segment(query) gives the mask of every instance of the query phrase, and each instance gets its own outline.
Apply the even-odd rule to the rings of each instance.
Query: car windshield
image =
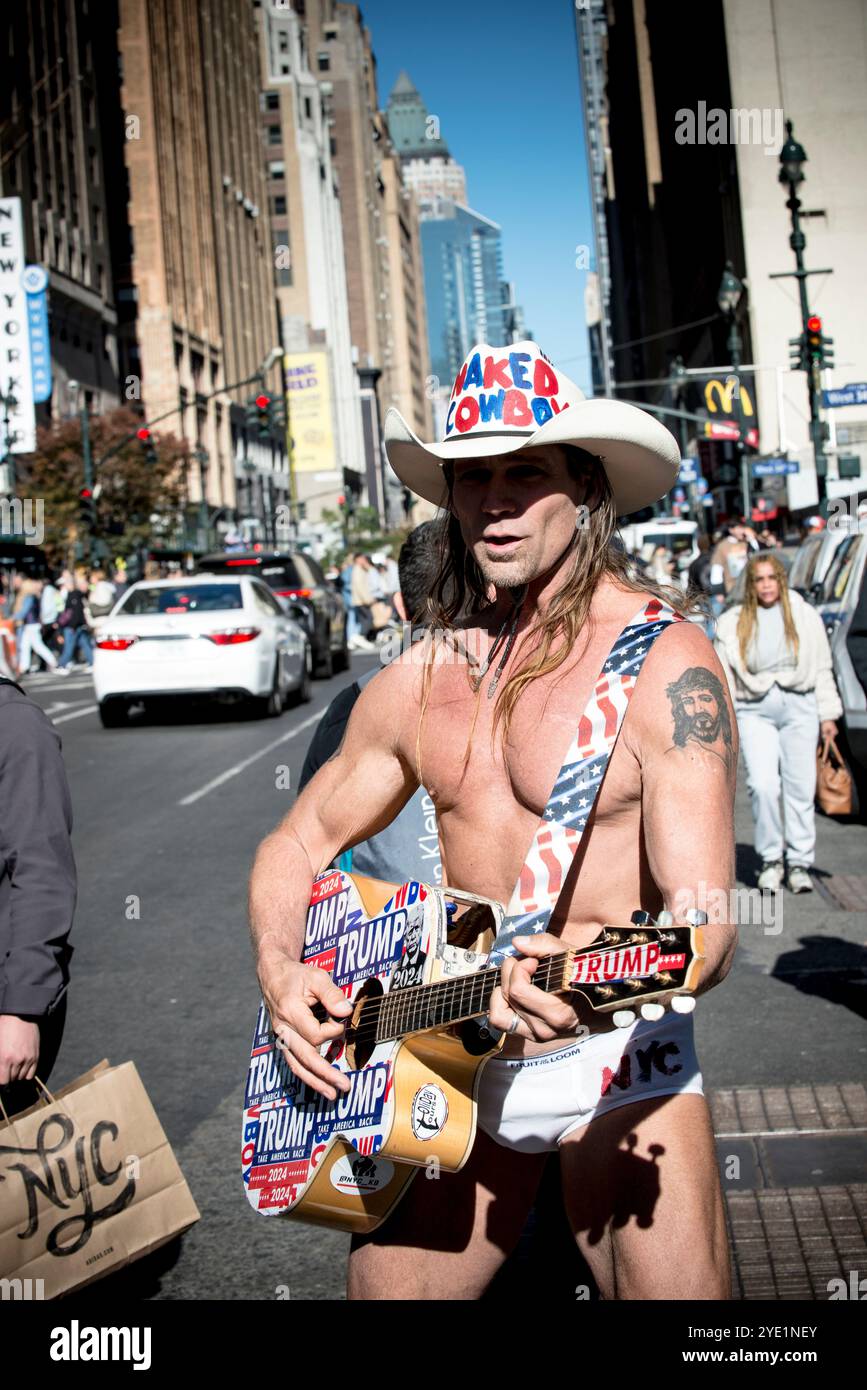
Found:
[[[177,615],[233,609],[241,609],[243,605],[241,586],[233,583],[156,586],[132,589],[126,596],[118,612],[127,615],[149,615],[162,614]]]

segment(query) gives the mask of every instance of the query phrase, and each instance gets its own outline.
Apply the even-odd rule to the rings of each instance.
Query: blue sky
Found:
[[[431,113],[439,116],[441,132],[454,158],[466,168],[469,206],[502,225],[505,276],[514,282],[528,330],[554,362],[591,395],[583,299],[586,273],[575,268],[575,246],[591,243],[591,220],[579,84],[579,71],[572,0],[485,0],[480,4],[442,0],[360,0],[364,21],[370,30],[376,57],[379,99],[383,109],[400,70],[405,67]]]

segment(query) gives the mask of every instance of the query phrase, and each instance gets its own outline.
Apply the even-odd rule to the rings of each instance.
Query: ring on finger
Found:
[[[514,1034],[516,1031],[521,1021],[521,1016],[517,1011],[513,1011],[513,1019],[506,1031],[509,1034]]]

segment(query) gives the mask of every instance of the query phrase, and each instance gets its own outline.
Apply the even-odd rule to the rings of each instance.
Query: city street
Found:
[[[77,671],[65,681],[47,674],[29,678],[27,688],[52,718],[61,734],[75,810],[74,841],[80,881],[68,1026],[51,1087],[56,1090],[105,1057],[113,1063],[135,1061],[203,1217],[183,1239],[75,1296],[80,1303],[105,1296],[152,1299],[341,1299],[348,1236],[258,1216],[247,1205],[239,1175],[239,1140],[244,1078],[258,997],[246,927],[245,882],[256,846],[289,806],[295,792],[279,788],[288,766],[293,789],[316,721],[336,692],[376,660],[354,656],[352,673],[314,684],[314,700],[274,720],[200,711],[109,732],[99,726],[90,677]],[[863,826],[818,817],[817,891],[804,896],[781,895],[782,916],[742,927],[738,960],[725,986],[699,1002],[696,1016],[700,1059],[711,1098],[735,1241],[736,1297],[827,1299],[828,1280],[864,1268],[865,1150],[864,930],[867,908]],[[756,864],[742,765],[737,804],[738,881],[754,887]]]

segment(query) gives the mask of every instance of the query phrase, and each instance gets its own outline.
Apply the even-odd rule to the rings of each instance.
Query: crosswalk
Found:
[[[95,713],[98,707],[94,700],[93,682],[91,672],[73,668],[69,676],[59,676],[55,671],[40,671],[18,678],[22,688],[37,698],[47,716],[55,725],[78,719]]]

